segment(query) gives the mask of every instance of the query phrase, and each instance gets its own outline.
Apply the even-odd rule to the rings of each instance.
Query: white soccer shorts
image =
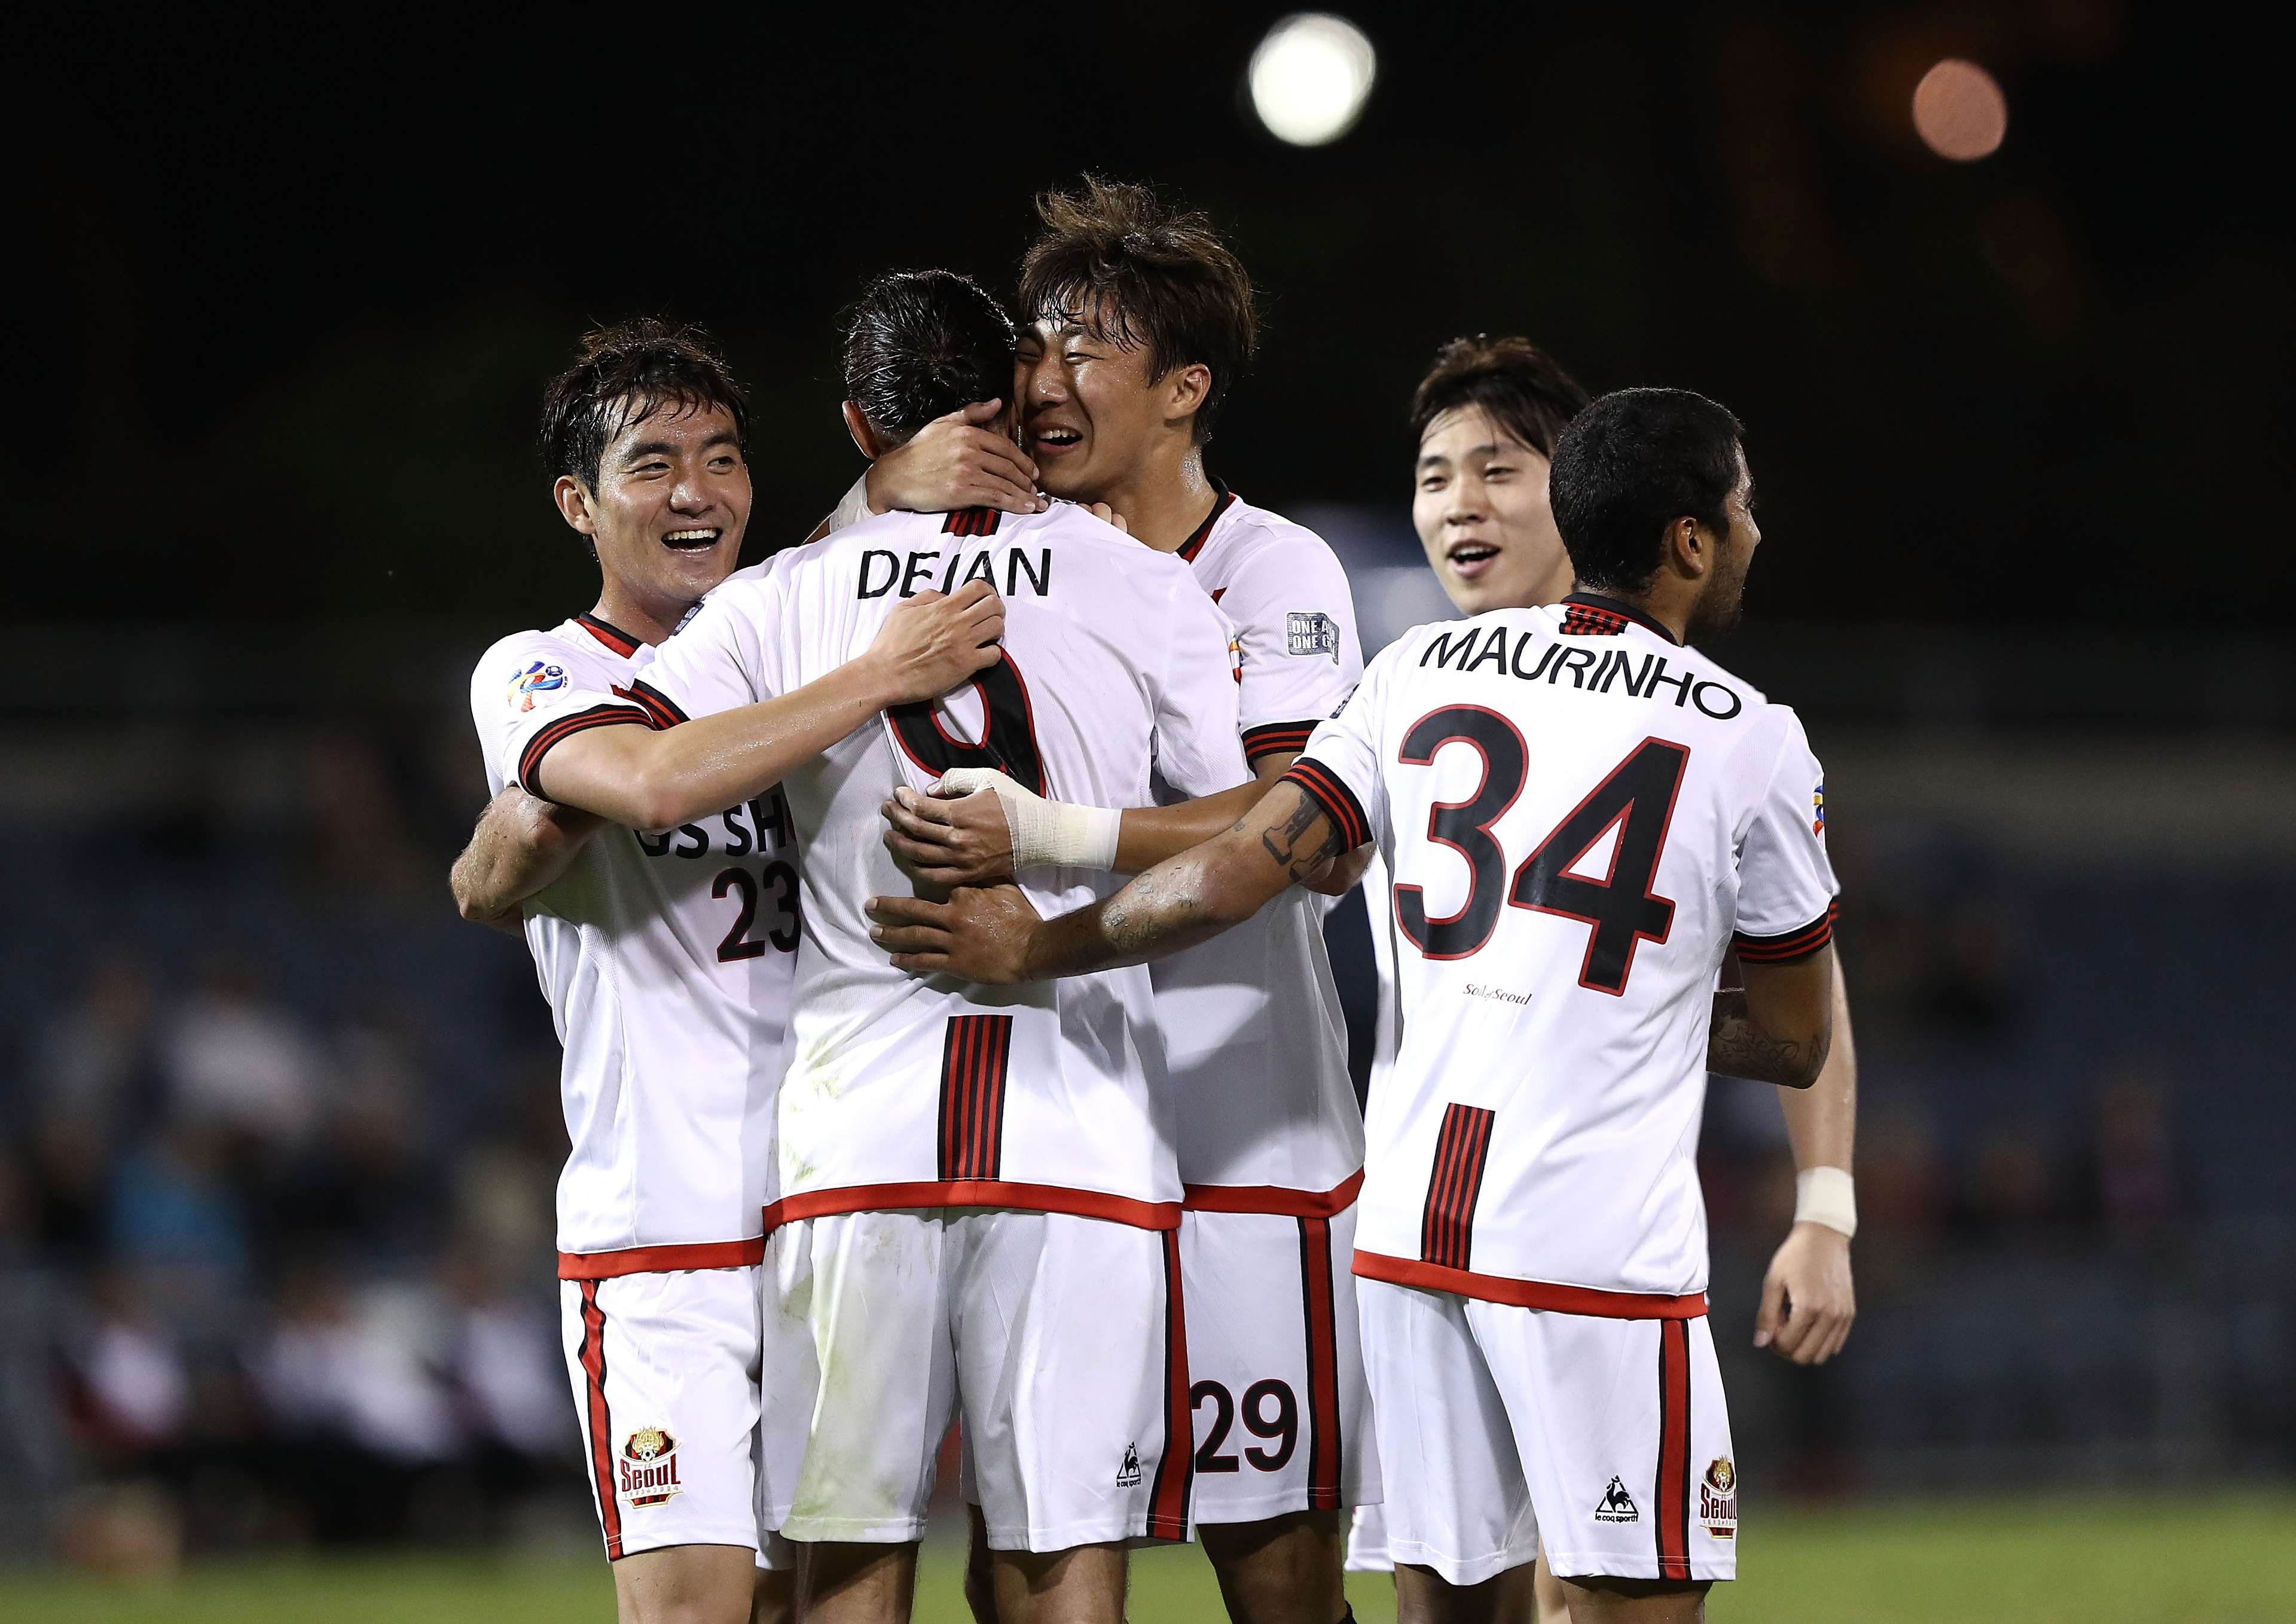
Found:
[[[1347,1542],[1344,1567],[1349,1572],[1391,1572],[1393,1562],[1388,1546],[1384,1505],[1368,1504],[1356,1506]]]
[[[1185,1334],[1177,1235],[1076,1215],[1009,1210],[871,1210],[797,1220],[777,1228],[767,1240],[765,1372],[775,1391],[808,1384],[817,1394],[783,1534],[794,1542],[902,1543],[922,1538],[939,1450],[952,1419],[962,1419],[966,1494],[982,1507],[991,1548],[1049,1552],[1090,1544],[1185,1535],[1190,1459]]]
[[[1195,1451],[1194,1514],[1199,1523],[1244,1523],[1306,1510],[1337,1510],[1379,1498],[1380,1475],[1357,1327],[1352,1257],[1357,1211],[1352,1205],[1330,1218],[1190,1210],[1184,1213],[1178,1238],[1185,1300]]]
[[[562,1338],[586,1447],[586,1472],[610,1559],[687,1543],[738,1546],[758,1552],[760,1567],[786,1567],[791,1554],[775,1540],[761,1538],[759,1270],[752,1267],[637,1273],[603,1279],[561,1281]]]
[[[1394,1562],[1429,1566],[1453,1584],[1472,1585],[1535,1559],[1543,1538],[1551,1570],[1559,1576],[1718,1580],[1734,1578],[1738,1496],[1726,1405],[1707,1319],[1624,1319],[1536,1310],[1361,1278],[1357,1299],[1385,1481],[1386,1543]]]

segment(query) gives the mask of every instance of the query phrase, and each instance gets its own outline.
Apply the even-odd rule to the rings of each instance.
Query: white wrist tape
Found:
[[[1819,1224],[1836,1231],[1847,1238],[1854,1237],[1857,1223],[1853,1176],[1847,1170],[1823,1165],[1800,1171],[1796,1177],[1797,1199],[1794,1222]]]
[[[1012,864],[1015,870],[1037,866],[1064,866],[1105,870],[1114,866],[1121,823],[1120,811],[1045,800],[996,769],[958,769],[945,773],[939,783],[943,791],[970,793],[985,789],[995,791],[1006,818],[1012,846]]]
[[[865,470],[840,500],[829,518],[829,531],[834,533],[874,515],[870,503],[866,484],[867,473]]]

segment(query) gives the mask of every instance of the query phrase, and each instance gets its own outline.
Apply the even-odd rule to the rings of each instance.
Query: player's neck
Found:
[[[692,608],[692,603],[657,599],[652,595],[638,593],[609,576],[591,615],[646,645],[658,645],[668,639]]]
[[[1677,582],[1663,574],[1642,593],[1606,588],[1581,588],[1573,584],[1572,592],[1582,591],[1629,606],[1667,628],[1677,644],[1688,644],[1686,634],[1697,595],[1695,586]]]
[[[1145,460],[1140,468],[1102,497],[1124,516],[1131,534],[1147,545],[1166,553],[1177,553],[1210,514],[1218,495],[1203,466],[1201,449],[1185,442]]]

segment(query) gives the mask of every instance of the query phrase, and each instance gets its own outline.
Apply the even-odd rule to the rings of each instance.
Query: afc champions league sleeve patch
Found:
[[[634,1430],[626,1439],[617,1463],[618,1495],[635,1508],[662,1504],[681,1492],[676,1439],[666,1430],[657,1425]]]
[[[1335,664],[1341,660],[1339,624],[1332,617],[1322,611],[1288,611],[1287,616],[1287,652],[1293,657],[1328,655]]]
[[[1814,834],[1822,840],[1824,836],[1826,824],[1824,803],[1824,786],[1822,779],[1814,788],[1812,797]]]
[[[533,709],[537,694],[563,687],[566,677],[562,667],[538,660],[514,673],[509,685],[508,701],[513,709],[522,713]]]

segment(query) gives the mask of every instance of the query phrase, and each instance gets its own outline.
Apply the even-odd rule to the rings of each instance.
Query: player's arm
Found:
[[[908,898],[872,898],[873,938],[892,953],[898,967],[921,973],[947,973],[985,985],[1030,982],[1149,961],[1200,943],[1250,917],[1274,897],[1359,842],[1343,836],[1339,821],[1295,782],[1287,780],[1267,791],[1246,816],[1217,837],[1147,870],[1113,896],[1088,907],[1046,922],[1015,887],[962,888],[945,904]]]
[[[882,809],[888,826],[884,844],[910,877],[947,888],[995,884],[1012,878],[1017,868],[1043,865],[1101,868],[1137,874],[1222,834],[1248,815],[1289,768],[1300,752],[1275,752],[1256,761],[1253,779],[1226,791],[1164,806],[1111,811],[1046,800],[995,769],[960,769],[944,776],[943,789],[966,792],[921,796],[902,786]],[[1303,882],[1310,889],[1336,897],[1359,881],[1371,850],[1367,847],[1332,860]]]
[[[895,608],[868,651],[818,679],[778,697],[692,720],[656,713],[651,719],[676,723],[657,730],[636,705],[573,721],[562,734],[537,734],[537,743],[547,741],[546,759],[531,743],[521,762],[521,780],[530,792],[639,830],[671,827],[762,794],[790,772],[832,746],[890,706],[938,697],[1001,657],[1002,603],[984,583],[976,580],[949,597],[923,593]]]
[[[1793,1226],[1777,1250],[1766,1275],[1754,1338],[1756,1347],[1770,1347],[1799,1365],[1823,1364],[1841,1349],[1857,1313],[1849,1250],[1856,1222],[1852,1176],[1857,1097],[1857,1065],[1846,989],[1837,959],[1832,1006],[1833,1035],[1827,1057],[1815,1085],[1808,1090],[1780,1089],[1780,1097],[1797,1175],[1797,1208]]]
[[[602,823],[594,814],[538,800],[513,784],[496,796],[482,813],[471,841],[450,870],[450,885],[463,918],[516,935],[522,935],[521,903],[558,880]]]
[[[1708,1070],[1797,1090],[1811,1088],[1822,1071],[1830,1045],[1835,971],[1833,953],[1830,942],[1807,956],[1787,963],[1744,963],[1742,966],[1742,987],[1717,992],[1710,1031]]]

